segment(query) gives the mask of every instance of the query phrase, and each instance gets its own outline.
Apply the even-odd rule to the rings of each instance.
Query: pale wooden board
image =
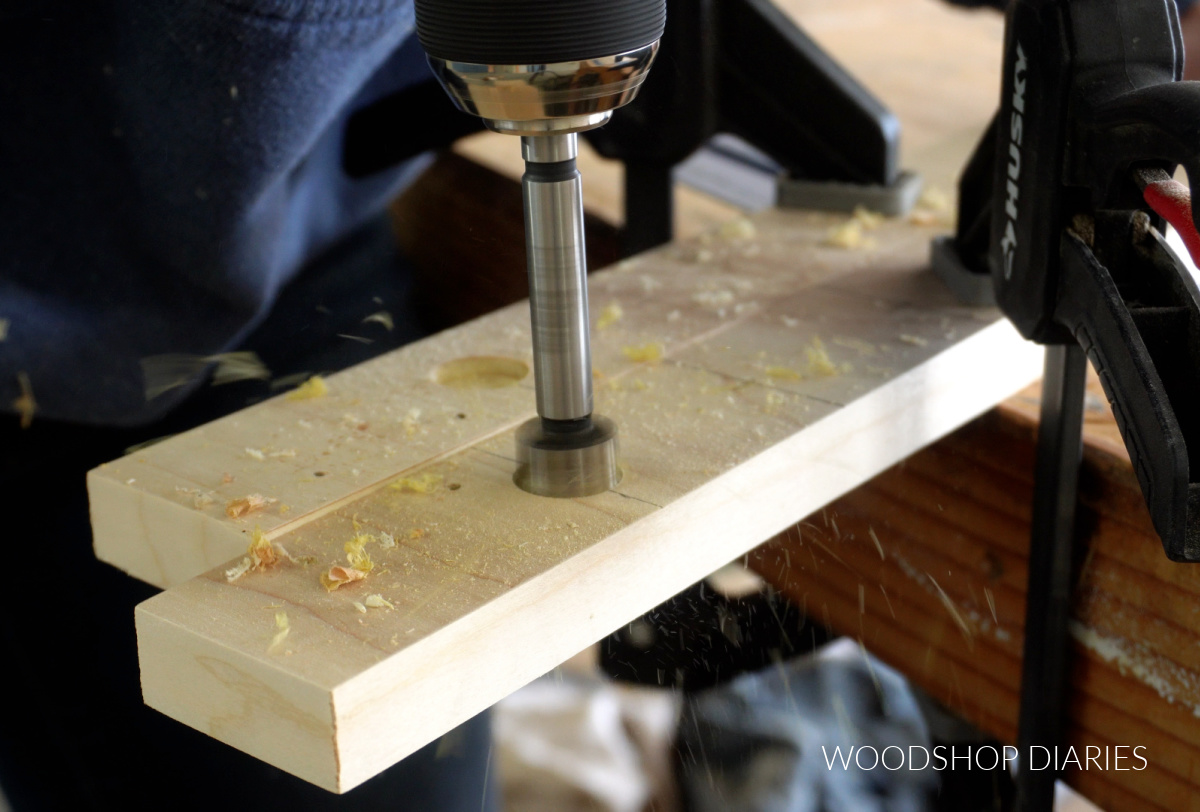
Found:
[[[528,496],[511,485],[514,427],[534,413],[529,380],[507,389],[449,389],[432,380],[438,365],[465,356],[499,354],[528,359],[527,308],[518,305],[330,378],[328,397],[300,402],[277,398],[98,469],[90,474],[98,554],[129,571],[172,589],[138,607],[137,618],[144,696],[152,707],[332,791],[348,790],[611,631],[1037,378],[1041,355],[990,312],[958,307],[924,267],[931,230],[893,221],[872,234],[886,250],[849,252],[820,245],[836,217],[771,212],[758,219],[755,238],[673,246],[592,278],[594,312],[619,301],[624,318],[595,334],[598,409],[620,424],[624,478],[616,492],[576,501]],[[365,582],[326,594],[317,574],[342,558],[357,523],[366,533],[391,532],[401,543],[391,552],[371,546],[378,568]],[[227,584],[223,573],[244,551],[249,530],[258,526],[297,556],[314,555],[318,565],[286,565]],[[250,492],[280,500],[267,510],[236,521],[223,515],[223,499]],[[431,494],[404,493],[387,486],[399,475],[439,473],[443,486]],[[829,377],[807,375],[813,337],[820,337],[841,374]],[[659,364],[634,364],[621,349],[661,341],[667,354]],[[277,611],[286,611],[292,628],[284,644],[269,652]],[[397,607],[360,614],[352,604],[375,592]],[[199,510],[179,487],[218,491],[215,504]],[[403,421],[415,405],[423,411],[415,423]],[[807,373],[790,381],[776,367]],[[246,454],[245,448],[264,449],[264,461]]]
[[[537,499],[511,486],[513,428],[533,413],[530,380],[504,390],[447,389],[433,380],[438,365],[475,354],[529,359],[527,310],[518,305],[332,378],[329,397],[308,402],[273,400],[94,471],[89,475],[97,555],[150,582],[174,588],[139,607],[137,618],[145,697],[151,706],[328,789],[347,790],[612,630],[1026,384],[1040,370],[1040,355],[991,314],[959,309],[922,268],[932,230],[893,222],[875,235],[881,250],[849,253],[819,245],[835,217],[771,214],[758,218],[759,237],[747,242],[679,245],[592,279],[593,313],[618,300],[626,316],[595,335],[599,408],[621,423],[625,477],[617,492],[574,502]],[[946,189],[993,107],[999,54],[997,18],[957,14],[936,3],[791,0],[785,6],[899,112],[907,128],[906,156]],[[385,528],[402,542],[390,553],[371,547],[379,567],[366,582],[327,595],[317,584],[318,570],[337,561],[356,524],[373,533]],[[227,584],[222,572],[240,557],[255,526],[297,555],[315,555],[320,566],[289,565]],[[834,361],[854,369],[837,377],[790,381],[767,374],[772,365],[802,370],[813,335],[822,336]],[[459,488],[421,496],[388,489],[390,480],[417,471],[436,471]],[[277,499],[267,510],[235,521],[223,515],[225,502],[252,493]],[[629,363],[621,347],[661,340],[668,356],[656,367]],[[592,206],[620,179],[599,163],[587,169]],[[701,201],[683,231],[694,234],[726,213]],[[359,614],[351,603],[377,591],[397,607]],[[269,653],[276,611],[287,611],[292,632]],[[213,493],[214,503],[197,510],[193,492]]]

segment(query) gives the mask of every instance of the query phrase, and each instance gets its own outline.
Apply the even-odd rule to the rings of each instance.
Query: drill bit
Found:
[[[579,151],[576,133],[522,136],[522,151],[526,164],[523,185],[535,381],[538,418],[523,425],[517,435],[519,469],[514,480],[525,490],[547,496],[586,496],[612,489],[619,480],[615,423],[594,415],[581,177],[575,163]]]

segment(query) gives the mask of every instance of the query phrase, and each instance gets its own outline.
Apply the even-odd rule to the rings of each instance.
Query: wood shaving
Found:
[[[20,427],[25,430],[30,427],[37,409],[36,401],[34,397],[30,378],[26,372],[22,371],[16,373],[21,394],[12,401],[12,407],[20,417]]]
[[[372,608],[385,608],[393,609],[395,608],[393,604],[379,594],[371,594],[365,600],[366,606]]]
[[[384,549],[392,549],[396,547],[396,542],[394,536],[386,532],[381,532],[379,535],[379,544]]]
[[[276,548],[259,528],[254,529],[248,551],[248,556],[251,562],[251,569],[257,571],[269,568],[278,563],[281,558]]]
[[[268,651],[272,651],[280,646],[288,636],[290,632],[290,622],[286,612],[282,612],[275,613],[275,621],[276,631],[268,648]]]
[[[227,570],[224,574],[228,584],[236,581],[248,572],[261,570],[269,568],[278,563],[281,558],[279,549],[271,543],[260,529],[256,528],[253,532],[247,555],[239,564]]]
[[[347,542],[344,546],[348,561],[353,568],[366,574],[374,568],[374,563],[365,549],[367,544],[377,541],[374,537],[368,534],[358,534],[351,541]]]
[[[204,356],[174,353],[150,356],[140,359],[146,401],[152,400],[168,391],[188,384],[215,363],[212,382],[216,386],[244,380],[266,380],[270,378],[270,372],[259,356],[250,350]]]
[[[917,205],[924,208],[937,212],[947,212],[951,210],[951,199],[946,193],[936,186],[928,186],[923,191],[918,200]]]
[[[814,337],[811,343],[806,349],[808,360],[808,373],[820,377],[831,377],[840,374],[845,369],[839,369],[830,358],[823,342],[819,337]]]
[[[612,302],[607,305],[601,310],[596,323],[596,329],[601,330],[606,329],[619,321],[623,318],[624,314],[622,307],[618,302]]]
[[[952,225],[954,219],[952,207],[952,201],[949,195],[936,187],[930,186],[925,189],[920,196],[913,211],[909,216],[909,221],[915,225],[923,226]]]
[[[882,225],[885,219],[884,215],[880,213],[872,211],[860,205],[855,208],[852,216],[854,220],[861,224],[864,229],[873,230]]]
[[[239,564],[225,571],[224,575],[228,583],[232,583],[236,581],[248,572],[252,563],[248,557],[242,560]]]
[[[848,250],[869,250],[877,247],[874,239],[864,236],[862,223],[854,218],[849,221],[834,227],[828,231],[825,239],[822,244],[828,246]]]
[[[426,473],[415,477],[408,477],[397,480],[389,484],[389,488],[397,491],[424,494],[428,494],[437,490],[443,482],[442,475],[430,473]]]
[[[622,352],[625,357],[634,362],[639,363],[653,363],[661,360],[664,354],[664,348],[662,344],[657,342],[650,342],[643,345],[631,345],[622,347]]]
[[[908,334],[902,334],[897,337],[899,341],[918,347],[925,347],[930,343],[926,338]]]
[[[768,366],[763,371],[771,378],[779,380],[797,381],[802,380],[803,376],[798,372],[792,369],[780,366]]]
[[[394,321],[392,315],[386,311],[380,311],[366,317],[362,321],[363,324],[372,323],[377,323],[381,325],[389,332],[394,329]]]
[[[723,240],[730,241],[748,240],[757,237],[757,230],[754,224],[749,220],[745,218],[740,218],[723,224],[718,231],[718,237]]]
[[[412,408],[401,421],[401,424],[405,430],[406,434],[411,437],[416,433],[419,425],[418,421],[421,415],[421,410],[417,408]]]
[[[247,496],[229,501],[225,509],[226,515],[231,518],[240,518],[256,511],[261,510],[275,501],[255,492]]]
[[[314,399],[322,397],[328,394],[328,387],[323,377],[319,375],[314,375],[286,395],[286,399],[292,401],[301,401]]]
[[[344,334],[338,333],[337,337],[358,342],[364,344],[369,345],[374,343],[374,340],[366,337],[349,334]]]
[[[265,461],[265,454],[263,450],[248,447],[244,449],[246,455],[258,461]]]
[[[362,603],[357,601],[353,601],[352,604],[357,611],[363,614],[367,614],[367,607]]]
[[[294,556],[281,545],[276,543],[274,547],[283,558],[296,565],[307,566],[317,562],[316,557],[311,555],[299,556]]]
[[[212,380],[212,385],[222,385],[247,380],[268,380],[271,376],[270,371],[258,355],[252,351],[240,351],[209,356],[204,359],[207,363],[217,363]]]
[[[343,585],[364,579],[368,573],[352,568],[336,565],[320,574],[320,582],[328,592],[333,592]]]

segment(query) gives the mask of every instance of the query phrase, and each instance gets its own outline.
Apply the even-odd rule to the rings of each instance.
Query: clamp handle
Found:
[[[1193,381],[1195,369],[1200,369],[1200,310],[1194,285],[1157,232],[1134,226],[1136,219],[1130,217],[1128,229],[1116,229],[1129,246],[1121,259],[1135,263],[1142,286],[1119,285],[1091,248],[1076,233],[1064,232],[1060,247],[1060,285],[1071,293],[1060,297],[1055,319],[1068,328],[1096,368],[1128,451],[1154,525],[1170,559],[1183,562],[1200,562],[1200,486],[1189,456],[1200,450],[1200,388]],[[1133,245],[1135,230],[1144,234],[1141,245]]]

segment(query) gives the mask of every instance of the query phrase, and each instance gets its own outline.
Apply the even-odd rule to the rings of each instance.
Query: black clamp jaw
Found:
[[[990,274],[996,302],[1026,338],[1048,345],[1078,343],[1099,373],[1167,555],[1175,561],[1200,562],[1200,463],[1200,404],[1200,296],[1190,274],[1161,238],[1164,222],[1147,204],[1141,186],[1183,166],[1191,178],[1200,178],[1200,83],[1181,82],[1184,49],[1174,0],[1014,0],[1008,11],[1001,109],[962,177],[958,233],[934,249],[935,267],[957,287]]]

